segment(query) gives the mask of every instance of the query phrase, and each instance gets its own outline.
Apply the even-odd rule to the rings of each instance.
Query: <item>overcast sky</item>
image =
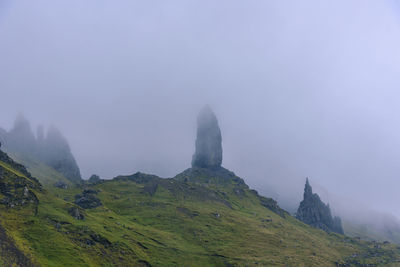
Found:
[[[194,150],[196,114],[204,104],[210,104],[219,119],[223,138],[224,166],[234,171],[255,189],[284,201],[301,201],[305,177],[309,176],[312,186],[328,201],[335,199],[347,200],[400,216],[400,7],[395,0],[325,1],[203,0],[161,1],[49,0],[0,0],[0,126],[9,130],[18,112],[23,112],[35,128],[39,124],[56,125],[68,139],[85,178],[96,172],[103,178],[140,171],[170,177],[189,167]]]

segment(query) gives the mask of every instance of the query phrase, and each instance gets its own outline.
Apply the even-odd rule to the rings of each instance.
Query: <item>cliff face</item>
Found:
[[[308,178],[305,185],[304,194],[304,198],[299,207],[296,216],[296,218],[307,224],[320,229],[330,232],[330,231],[338,233],[343,234],[343,231],[341,223],[341,219],[338,217],[332,218],[330,207],[321,201],[320,197],[312,192],[312,188],[309,183]]]
[[[4,130],[0,130],[0,142],[2,142],[5,150],[27,156],[34,157],[53,168],[62,174],[68,179],[74,182],[81,182],[81,176],[79,168],[71,151],[67,140],[62,136],[61,132],[54,127],[50,127],[46,135],[42,126],[38,126],[37,137],[32,132],[30,124],[22,115],[18,115],[13,128],[8,132]]]
[[[216,116],[210,108],[207,105],[199,114],[197,121],[197,136],[195,145],[196,149],[192,159],[192,167],[207,168],[217,168],[221,167],[222,161],[222,140],[221,133]]]

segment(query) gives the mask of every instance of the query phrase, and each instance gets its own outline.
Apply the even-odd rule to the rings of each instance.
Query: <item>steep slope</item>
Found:
[[[13,212],[21,215],[31,215],[37,213],[38,201],[36,194],[42,190],[38,181],[30,175],[25,168],[25,167],[15,162],[0,150],[0,234],[0,266],[12,266],[14,263],[17,266],[36,266],[33,260],[18,246],[16,241],[3,226],[3,222],[10,219],[14,219]]]
[[[74,183],[65,177],[59,172],[50,166],[44,163],[36,157],[25,154],[17,153],[8,153],[15,161],[25,166],[28,171],[32,174],[32,176],[36,177],[45,188],[52,188],[56,183],[61,182],[65,184],[69,187],[74,186]]]

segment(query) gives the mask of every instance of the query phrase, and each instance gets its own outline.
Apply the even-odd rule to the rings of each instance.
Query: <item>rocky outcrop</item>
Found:
[[[174,178],[180,181],[185,182],[194,183],[202,185],[210,185],[208,184],[223,185],[233,184],[239,187],[248,188],[243,179],[237,176],[232,172],[222,167],[214,169],[192,167],[192,168],[187,169],[181,173],[177,174]]]
[[[89,189],[82,191],[82,194],[79,194],[75,196],[75,204],[85,209],[88,209],[95,208],[102,205],[102,204],[99,198],[96,196],[98,192],[94,190]]]
[[[319,196],[317,194],[313,194],[312,189],[307,178],[304,191],[304,198],[299,207],[296,216],[296,218],[305,223],[312,226],[323,230],[329,232],[334,232],[338,233],[343,234],[343,231],[340,218],[338,217],[332,218],[330,207],[321,201]]]
[[[197,135],[195,147],[195,152],[192,159],[192,167],[207,168],[217,168],[221,166],[222,160],[222,140],[221,133],[216,116],[210,108],[209,106],[205,106],[199,114],[197,121]]]
[[[0,161],[10,166],[15,170],[16,170],[28,178],[35,181],[35,182],[39,183],[39,181],[35,178],[31,176],[31,175],[24,166],[18,163],[17,163],[7,155],[8,154],[0,150]]]
[[[9,208],[21,208],[25,207],[32,206],[35,213],[37,213],[37,208],[39,201],[36,196],[35,191],[41,191],[42,189],[41,185],[37,179],[31,176],[31,174],[26,170],[24,166],[14,162],[8,155],[0,150],[0,205],[3,205]]]
[[[6,151],[16,153],[27,156],[36,158],[53,168],[62,174],[68,179],[79,184],[81,181],[81,176],[79,168],[71,152],[68,142],[55,127],[50,127],[46,136],[43,126],[39,126],[37,130],[37,138],[33,133],[29,121],[27,120],[20,114],[15,121],[13,129],[8,132],[4,130],[0,130],[0,142],[2,142]]]

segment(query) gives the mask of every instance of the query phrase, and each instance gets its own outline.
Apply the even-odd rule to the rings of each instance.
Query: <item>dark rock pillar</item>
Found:
[[[192,159],[192,167],[207,168],[213,169],[221,167],[222,161],[222,141],[221,132],[219,127],[217,118],[209,106],[205,106],[201,111],[198,116],[197,123],[197,130],[196,149]]]

